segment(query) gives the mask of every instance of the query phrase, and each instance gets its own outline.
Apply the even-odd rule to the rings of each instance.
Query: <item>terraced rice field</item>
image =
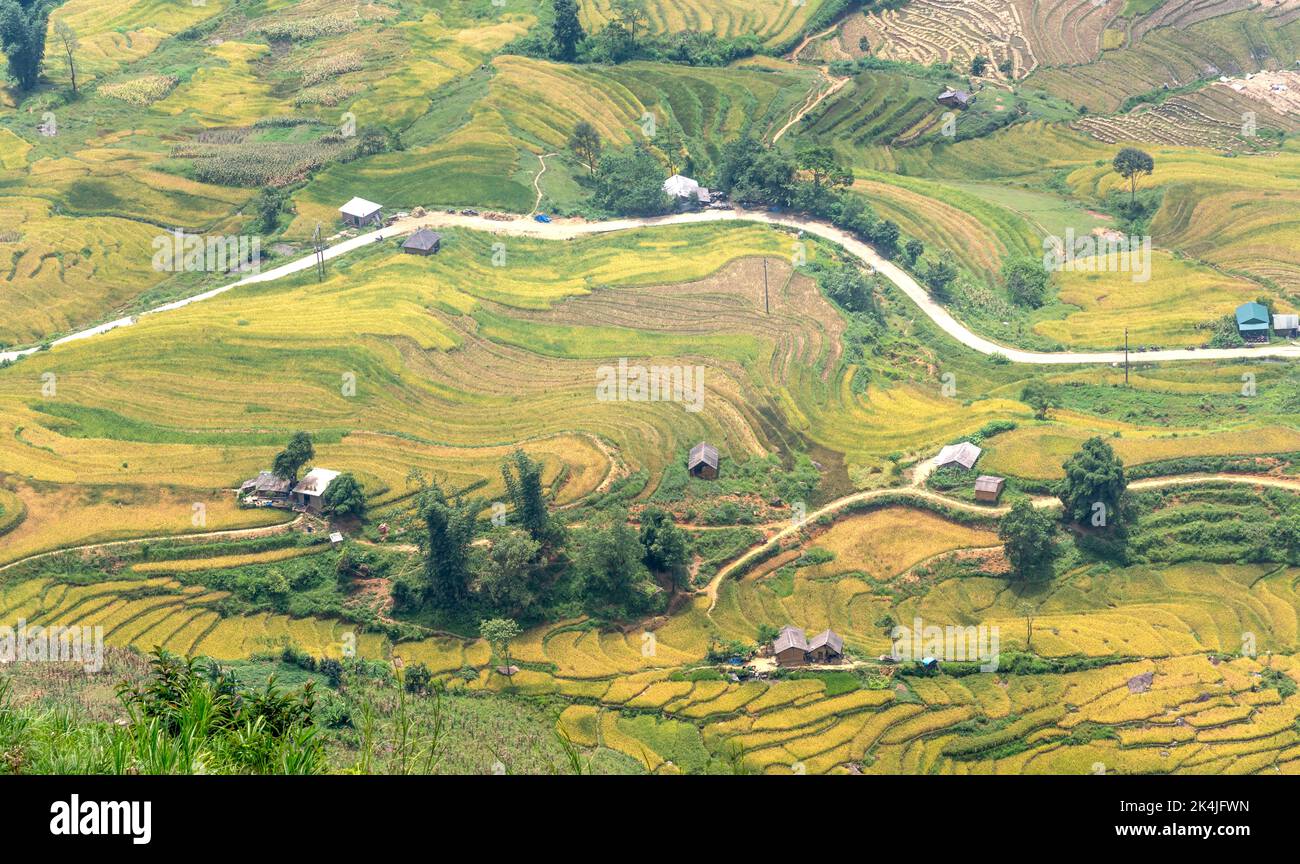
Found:
[[[214,606],[228,594],[162,577],[111,580],[83,586],[38,579],[8,585],[0,596],[0,618],[8,622],[26,621],[30,626],[101,627],[107,646],[132,646],[147,652],[158,645],[176,653],[209,656],[220,659],[240,659],[293,644],[315,656],[342,657],[346,634],[353,634],[359,657],[383,657],[386,642],[375,634],[361,632],[341,622],[260,613],[222,618]]]
[[[1290,142],[1281,152],[1257,157],[1229,159],[1201,150],[1165,147],[1156,152],[1159,163],[1150,181],[1164,187],[1164,201],[1151,226],[1153,241],[1160,247],[1176,249],[1191,258],[1209,262],[1224,271],[1245,273],[1262,280],[1268,280],[1287,291],[1300,284],[1300,276],[1291,253],[1290,227],[1300,201],[1300,192],[1292,178],[1300,153]],[[1070,173],[1070,183],[1075,189],[1098,195],[1119,187],[1116,176],[1092,165]]]
[[[1257,454],[1289,452],[1300,448],[1300,436],[1294,429],[1282,426],[1245,430],[1227,430],[1202,434],[1172,432],[1163,428],[1134,428],[1129,424],[1116,423],[1123,436],[1108,442],[1128,465],[1195,455]],[[1018,429],[994,439],[980,464],[982,470],[1040,479],[1056,479],[1062,475],[1061,465],[1089,434],[1080,429],[1058,424]]]
[[[18,501],[26,515],[20,523],[0,535],[0,566],[35,554],[78,545],[118,541],[143,536],[169,536],[272,526],[287,519],[284,511],[240,510],[230,493],[208,489],[158,488],[148,489],[126,484],[82,487],[70,484],[37,483],[6,477],[5,501]]]
[[[829,677],[763,681],[691,680],[673,670],[700,662],[709,630],[740,637],[768,619],[830,625],[844,632],[855,649],[870,656],[890,648],[876,621],[887,611],[897,620],[979,621],[1000,630],[1002,652],[1024,647],[1018,602],[1000,579],[972,576],[942,581],[896,602],[874,594],[857,577],[796,578],[790,596],[778,601],[760,579],[728,583],[711,622],[704,597],[654,630],[601,630],[579,620],[538,627],[517,640],[512,656],[524,668],[511,683],[487,669],[491,654],[482,642],[441,637],[393,645],[375,634],[356,634],[361,657],[400,655],[409,663],[424,663],[456,688],[553,695],[574,702],[561,713],[558,727],[580,747],[604,746],[626,754],[656,773],[746,770],[770,773],[1033,773],[1092,773],[1099,761],[1109,773],[1294,771],[1300,745],[1295,728],[1300,698],[1281,695],[1265,674],[1297,675],[1293,653],[1300,635],[1300,602],[1295,569],[1268,565],[1188,565],[1065,574],[1038,597],[1033,646],[1041,655],[1146,656],[1069,674],[1007,675],[994,671],[958,677],[885,677],[870,688],[844,690]],[[225,595],[156,575],[79,585],[34,578],[0,590],[0,619],[50,626],[102,626],[109,645],[161,646],[230,660],[294,644],[318,656],[339,656],[353,629],[343,623],[264,614],[221,617],[213,608]],[[836,568],[866,563],[883,574],[905,568],[918,549],[898,532],[921,531],[935,550],[982,544],[987,538],[926,514],[891,508],[840,522],[818,541],[837,549]],[[1260,657],[1220,657],[1238,652],[1243,631],[1259,635]],[[841,612],[823,622],[817,609]]]
[[[802,101],[816,73],[784,67],[779,70],[686,68],[664,64],[638,62],[605,68],[568,66],[525,57],[499,56],[482,75],[484,91],[461,127],[417,123],[412,138],[429,138],[403,152],[330,167],[296,198],[298,214],[285,233],[292,238],[308,238],[318,222],[328,225],[336,220],[336,207],[362,185],[390,208],[443,205],[497,207],[515,212],[530,212],[536,197],[531,182],[538,154],[563,151],[578,121],[591,122],[609,148],[646,140],[642,129],[643,117],[653,115],[657,128],[680,127],[700,170],[716,157],[722,143],[750,123],[759,132],[776,126]]]
[[[1037,322],[1034,330],[1065,345],[1094,348],[1122,346],[1126,328],[1134,345],[1162,344],[1203,345],[1209,340],[1209,332],[1197,326],[1207,323],[1206,310],[1222,310],[1221,314],[1229,314],[1240,304],[1260,296],[1260,285],[1245,279],[1226,276],[1208,268],[1176,259],[1166,252],[1151,251],[1149,269],[1129,265],[1128,273],[1117,269],[1124,258],[1100,256],[1079,259],[1057,273],[1056,282],[1060,302],[1079,309],[1060,319]]]
[[[663,718],[620,716],[618,708],[632,703],[659,684],[640,682],[644,689],[628,698],[632,688],[605,695],[602,706],[582,705],[566,709],[559,724],[576,743],[601,744],[640,760],[647,770],[665,774],[699,768],[707,757],[698,750],[701,743],[715,758],[714,771],[738,758],[748,770],[769,773],[843,773],[850,768],[866,773],[1097,773],[1155,772],[1293,772],[1300,750],[1293,723],[1300,710],[1300,700],[1260,686],[1261,669],[1295,671],[1290,658],[1212,662],[1201,654],[1110,666],[1086,673],[1000,678],[995,672],[956,679],[909,679],[895,688],[827,696],[822,682],[814,680],[729,684],[681,682],[686,691],[663,710]],[[723,700],[727,709],[697,729],[686,715]],[[1150,674],[1149,690],[1134,693],[1128,682]]]
[[[782,44],[795,38],[808,20],[816,13],[822,0],[792,3],[787,0],[650,0],[645,4],[650,33],[669,34],[685,31],[706,32],[722,38],[731,38],[744,35],[758,36],[767,44]],[[580,0],[580,19],[587,32],[596,32],[614,18],[610,0]]]
[[[412,466],[439,471],[456,488],[484,478],[493,490],[500,458],[518,441],[550,462],[550,479],[566,468],[565,502],[595,489],[610,469],[593,436],[612,442],[630,464],[656,472],[687,442],[708,433],[736,458],[764,452],[752,394],[756,381],[775,381],[799,400],[826,394],[839,367],[841,320],[806,278],[794,278],[787,263],[774,256],[769,263],[773,316],[761,311],[761,261],[746,262],[755,253],[783,256],[791,241],[781,232],[743,226],[719,231],[694,228],[580,241],[565,250],[541,241],[512,241],[508,268],[493,267],[490,236],[458,234],[437,258],[417,260],[385,250],[346,264],[323,284],[303,279],[231,293],[58,352],[49,366],[59,381],[57,405],[41,403],[21,365],[0,372],[13,426],[5,465],[32,477],[58,481],[170,484],[180,463],[193,484],[229,488],[264,465],[303,418],[292,406],[301,398],[317,404],[311,428],[318,435],[318,460],[357,472],[377,502],[410,494],[405,478]],[[673,403],[603,403],[593,399],[596,367],[627,355],[644,358],[694,356],[709,367],[711,412],[694,414]],[[262,383],[235,372],[252,356],[283,369],[275,402],[266,401]],[[306,325],[317,335],[309,358],[285,341]],[[349,371],[356,375],[356,396],[344,395],[340,383]],[[735,311],[725,330],[716,313],[719,302]],[[358,337],[356,321],[372,320],[374,333]],[[642,344],[630,352],[625,334],[636,331]],[[706,280],[663,287],[664,278]],[[686,268],[676,251],[693,250]],[[208,336],[192,338],[196,325]]]
[[[846,148],[855,149],[877,145],[904,145],[938,135],[944,108],[935,103],[935,83],[901,75],[879,72],[864,72],[855,76],[850,84],[812,113],[800,129],[801,133],[837,141]]]
[[[1263,11],[1251,10],[1218,15],[1182,26],[1164,26],[1149,30],[1122,48],[1104,53],[1094,62],[1078,67],[1040,69],[1027,79],[1028,84],[1087,107],[1092,114],[1115,113],[1127,96],[1187,85],[1207,76],[1238,76],[1263,69],[1291,68],[1297,56],[1296,21],[1270,20]],[[1187,4],[1166,4],[1172,7]]]
[[[866,16],[850,15],[841,29],[840,43],[841,49],[855,56],[868,53],[885,59],[923,64],[948,63],[965,72],[976,54],[993,60],[988,74],[998,76],[997,66],[1009,61],[1013,64],[1012,77],[1022,77],[1038,65],[1033,46],[1026,36],[1021,10],[1016,4],[999,0],[914,0],[900,9],[874,12]],[[864,38],[868,47],[865,53],[861,48]],[[1087,2],[1074,5],[1088,7]]]
[[[1254,151],[1278,146],[1276,132],[1295,132],[1300,124],[1293,116],[1273,108],[1266,99],[1253,98],[1235,89],[1234,84],[1245,90],[1244,78],[1241,82],[1215,83],[1184,95],[1173,96],[1154,106],[1140,106],[1125,114],[1112,117],[1090,117],[1077,122],[1077,126],[1105,143],[1139,142],[1187,147],[1207,147],[1225,151]],[[1275,73],[1274,77],[1285,79],[1289,94],[1291,84],[1300,84],[1300,77],[1292,73]]]

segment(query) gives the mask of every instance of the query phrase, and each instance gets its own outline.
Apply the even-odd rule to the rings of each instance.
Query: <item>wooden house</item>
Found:
[[[270,471],[261,471],[256,477],[246,481],[240,486],[240,496],[255,502],[276,503],[285,503],[289,500],[292,481],[279,477]]]
[[[961,110],[967,109],[974,100],[974,97],[966,91],[949,88],[939,94],[937,101],[944,106]]]
[[[411,235],[402,245],[402,251],[407,254],[427,255],[439,253],[442,235],[431,230],[422,228]]]
[[[787,625],[781,629],[773,643],[772,652],[777,664],[784,667],[805,665],[808,661],[808,651],[809,647],[803,630],[792,625]]]
[[[843,658],[844,639],[832,630],[828,629],[809,640],[807,656],[808,662],[820,664],[839,663]]]
[[[343,222],[353,227],[361,228],[371,225],[375,227],[382,227],[382,205],[367,200],[359,197],[354,197],[339,209]]]
[[[691,476],[712,481],[719,476],[719,455],[716,448],[704,442],[700,442],[691,449],[688,458],[688,471]]]
[[[980,475],[975,482],[975,499],[980,502],[987,503],[997,503],[1003,491],[1005,483],[1005,478],[989,475]]]

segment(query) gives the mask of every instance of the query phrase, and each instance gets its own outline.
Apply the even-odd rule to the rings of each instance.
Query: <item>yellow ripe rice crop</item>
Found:
[[[582,747],[595,747],[598,743],[597,715],[598,711],[597,707],[586,705],[572,705],[565,708],[560,715],[557,726],[575,745]]]
[[[151,561],[134,564],[131,568],[132,572],[144,574],[153,573],[181,573],[230,568],[285,560],[306,555],[316,554],[327,550],[328,546],[321,544],[316,546],[300,547],[289,547],[254,553],[161,561]]]
[[[901,507],[889,507],[842,519],[816,540],[816,546],[835,553],[835,559],[828,567],[839,571],[862,570],[878,579],[885,579],[899,574],[919,562],[938,554],[959,548],[996,545],[998,541],[995,532],[975,529],[948,521],[927,511]]]

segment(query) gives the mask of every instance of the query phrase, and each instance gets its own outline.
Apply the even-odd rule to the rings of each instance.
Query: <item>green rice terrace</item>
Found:
[[[1300,774],[1300,1],[916,0],[0,0],[0,774]]]

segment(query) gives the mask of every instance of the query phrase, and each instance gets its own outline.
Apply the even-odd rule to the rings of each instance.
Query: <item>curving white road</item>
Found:
[[[592,222],[578,219],[557,219],[545,224],[524,216],[503,220],[441,212],[403,219],[381,229],[327,247],[323,256],[329,260],[375,242],[410,233],[422,227],[437,228],[458,227],[507,235],[565,240],[587,235],[659,226],[727,221],[756,222],[795,228],[838,244],[896,285],[940,328],[966,347],[987,355],[1000,354],[1015,363],[1056,365],[1123,363],[1124,351],[1080,352],[1034,352],[1001,345],[972,332],[930,297],[929,293],[904,270],[875,251],[873,247],[841,229],[821,221],[792,215],[737,209],[694,212],[647,218],[626,218]],[[1166,349],[1131,355],[1131,359],[1147,362],[1166,361],[1200,361],[1271,357],[1300,359],[1300,344],[1287,343],[1248,348],[1218,349]],[[270,281],[314,267],[315,255],[307,256],[231,283],[142,313],[148,315],[174,310],[218,295],[242,285]],[[74,342],[137,322],[139,315],[108,322],[55,340],[53,346]],[[14,360],[40,349],[31,348],[0,353],[0,360]]]

